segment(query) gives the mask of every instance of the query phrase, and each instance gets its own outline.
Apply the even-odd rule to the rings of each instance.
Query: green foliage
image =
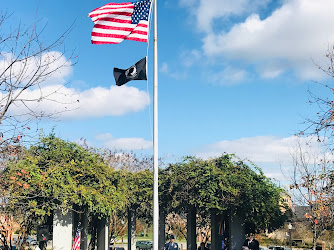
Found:
[[[125,196],[123,191],[125,187],[119,179],[119,177],[113,169],[105,165],[99,155],[91,153],[74,143],[67,142],[55,137],[53,134],[47,137],[43,137],[37,145],[31,147],[26,151],[22,160],[10,162],[4,171],[3,176],[3,187],[8,198],[7,209],[24,214],[26,218],[43,218],[47,215],[51,214],[52,210],[61,208],[64,213],[73,208],[73,206],[81,207],[94,214],[100,217],[110,215],[112,211],[119,209],[124,204]]]
[[[147,169],[135,172],[132,172],[124,170],[120,171],[121,176],[122,174],[122,179],[125,183],[126,187],[126,204],[128,208],[132,207],[133,208],[137,208],[137,217],[145,221],[146,223],[150,224],[151,222],[153,210],[152,204],[153,200],[153,175],[152,171]]]
[[[3,172],[2,185],[5,197],[7,197],[6,209],[21,215],[31,224],[41,221],[51,214],[54,209],[61,209],[64,213],[74,208],[87,211],[90,217],[105,217],[110,215],[124,217],[126,213],[126,208],[137,208],[137,218],[150,226],[152,215],[153,177],[152,171],[145,169],[130,171],[126,167],[115,171],[111,164],[106,165],[102,155],[73,143],[61,140],[53,135],[41,138],[39,143],[24,151],[24,157],[19,160],[10,161]],[[247,223],[255,224],[258,229],[272,229],[280,225],[285,219],[280,209],[280,197],[282,190],[276,186],[255,166],[236,159],[233,155],[226,154],[214,159],[204,160],[191,157],[185,158],[182,162],[170,165],[164,169],[160,169],[159,180],[160,204],[162,211],[180,213],[187,212],[189,207],[195,207],[198,213],[204,217],[213,209],[222,213],[228,211],[245,215]]]
[[[255,224],[258,229],[271,229],[280,226],[285,220],[280,208],[280,195],[282,190],[275,185],[255,166],[250,167],[242,161],[238,160],[236,162],[234,155],[226,154],[214,159],[204,160],[191,157],[185,158],[183,162],[169,165],[166,169],[160,171],[160,204],[162,208],[168,212],[175,211],[179,213],[187,210],[189,206],[194,206],[198,213],[207,214],[212,209],[218,210],[222,213],[227,210],[246,215],[246,222]]]

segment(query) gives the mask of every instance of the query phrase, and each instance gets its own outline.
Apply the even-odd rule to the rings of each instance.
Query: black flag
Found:
[[[117,86],[120,86],[132,80],[147,80],[146,69],[146,57],[145,57],[129,68],[124,70],[122,69],[116,68],[115,67],[113,72]]]

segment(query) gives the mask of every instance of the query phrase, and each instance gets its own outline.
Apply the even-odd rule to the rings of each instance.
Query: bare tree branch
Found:
[[[74,52],[65,50],[64,46],[64,41],[73,28],[73,24],[56,39],[48,44],[43,43],[41,37],[46,28],[46,24],[40,28],[41,20],[35,19],[34,23],[29,27],[25,27],[20,23],[13,29],[7,26],[7,19],[11,16],[3,13],[0,17],[0,129],[2,137],[0,143],[0,147],[7,144],[11,139],[16,137],[21,134],[21,139],[27,132],[28,123],[45,118],[56,118],[63,112],[70,110],[67,106],[78,102],[76,97],[73,101],[68,97],[65,101],[57,99],[61,94],[62,87],[55,88],[52,92],[45,93],[44,89],[46,81],[53,78],[57,80],[57,74],[61,76],[62,70],[69,70],[75,63],[75,57]],[[36,106],[37,103],[42,104],[46,102],[64,104],[64,108],[60,110],[53,110],[49,111],[41,109],[41,105]],[[27,95],[34,90],[34,96]]]

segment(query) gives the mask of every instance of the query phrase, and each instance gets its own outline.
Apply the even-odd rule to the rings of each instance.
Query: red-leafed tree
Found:
[[[10,247],[12,244],[13,239],[12,236],[14,232],[14,223],[15,223],[12,215],[4,213],[1,213],[0,216],[0,239],[2,246],[4,246],[5,249]]]
[[[334,158],[332,154],[326,153],[321,153],[317,144],[313,147],[311,142],[302,143],[299,139],[292,155],[294,169],[292,181],[290,187],[291,189],[296,191],[294,195],[294,200],[299,205],[307,206],[304,216],[313,234],[313,249],[315,250],[318,238],[327,230],[330,229],[334,226],[334,213],[333,182]]]
[[[313,244],[315,249],[316,241],[329,227],[334,225],[334,210],[333,206],[334,186],[333,142],[334,136],[334,86],[333,82],[334,74],[334,45],[328,47],[328,49],[325,55],[326,60],[321,63],[315,62],[315,66],[324,73],[325,78],[321,82],[317,81],[309,88],[309,103],[315,112],[314,114],[310,113],[305,120],[306,127],[297,135],[309,141],[315,141],[311,144],[301,145],[300,141],[293,154],[294,172],[291,188],[295,189],[299,191],[299,202],[308,206],[309,212],[304,216],[309,222],[313,232]],[[316,152],[315,148],[324,148],[323,153]]]

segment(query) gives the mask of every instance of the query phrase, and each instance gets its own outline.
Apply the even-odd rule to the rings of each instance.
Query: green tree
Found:
[[[281,211],[281,199],[280,195],[282,190],[274,184],[264,175],[260,169],[250,163],[246,163],[238,159],[233,155],[226,154],[217,158],[206,160],[189,157],[185,158],[181,163],[171,164],[165,169],[161,170],[160,193],[161,200],[160,201],[161,207],[168,212],[175,211],[179,213],[185,212],[190,206],[194,206],[199,214],[207,215],[210,210],[214,209],[221,212],[228,211],[247,215],[247,222],[254,224],[259,229],[273,229],[281,226],[286,218]]]
[[[137,208],[137,217],[143,221],[150,225],[152,221],[153,211],[153,174],[151,170],[147,169],[142,171],[131,173],[133,172],[128,172],[127,182],[128,184],[127,190],[128,190],[127,198],[129,207],[134,206]]]
[[[116,173],[119,179],[126,191],[124,194],[126,198],[125,201],[125,209],[114,212],[110,218],[110,229],[111,235],[123,237],[126,231],[127,222],[125,223],[129,209],[135,209],[137,214],[137,218],[145,227],[147,229],[151,226],[152,222],[153,206],[152,208],[153,190],[153,178],[152,165],[153,161],[152,157],[141,154],[136,154],[133,152],[126,152],[121,150],[99,149],[87,146],[85,139],[83,142],[83,146],[90,152],[101,155],[105,163],[109,166],[116,169]]]
[[[119,175],[110,167],[104,164],[103,160],[99,155],[90,153],[75,143],[67,142],[58,138],[53,135],[41,138],[40,142],[36,145],[31,147],[24,152],[24,156],[21,160],[9,162],[3,173],[2,184],[3,191],[6,198],[5,207],[7,211],[11,211],[16,215],[21,217],[23,225],[28,233],[37,223],[41,223],[47,216],[51,215],[54,209],[61,209],[64,213],[70,210],[75,206],[86,210],[89,215],[93,215],[101,218],[108,216],[113,212],[123,207],[125,203],[125,190]]]

